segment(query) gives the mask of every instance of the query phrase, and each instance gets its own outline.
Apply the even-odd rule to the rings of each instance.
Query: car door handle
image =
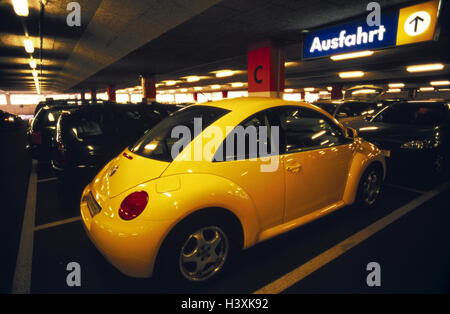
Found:
[[[295,165],[290,165],[286,167],[286,170],[292,173],[298,173],[300,171],[301,167],[301,165],[299,164],[293,164]]]

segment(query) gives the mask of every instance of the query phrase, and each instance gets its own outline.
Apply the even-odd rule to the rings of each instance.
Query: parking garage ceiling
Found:
[[[129,1],[109,0],[79,0],[81,7],[81,27],[69,27],[66,22],[68,1],[48,1],[42,15],[40,1],[29,0],[30,15],[22,20],[15,14],[9,0],[1,0],[0,5],[0,90],[34,90],[28,55],[23,48],[24,26],[28,31],[35,47],[34,58],[42,61],[41,90],[46,91],[77,91],[94,87],[101,90],[108,84],[114,84],[119,88],[138,84],[139,74],[156,74],[158,80],[171,79],[186,75],[207,73],[223,68],[246,70],[246,52],[249,44],[269,38],[285,43],[287,60],[299,61],[286,71],[286,87],[304,87],[338,82],[337,71],[357,68],[368,72],[367,80],[371,82],[384,82],[388,80],[402,78],[419,81],[426,78],[421,76],[407,77],[403,66],[416,62],[427,61],[450,62],[445,48],[448,43],[448,30],[441,31],[441,46],[434,42],[380,51],[370,58],[335,63],[327,58],[300,62],[302,32],[329,24],[337,23],[365,14],[367,1],[317,0],[296,1],[292,0],[203,0],[199,1],[165,0],[163,6],[159,0],[133,0]],[[379,1],[382,9],[411,1],[399,0]],[[246,73],[232,79],[246,81]],[[438,75],[449,76],[447,68]],[[40,29],[43,40],[40,51]]]

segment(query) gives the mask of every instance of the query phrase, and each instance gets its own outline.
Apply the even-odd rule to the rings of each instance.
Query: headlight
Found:
[[[410,141],[401,145],[400,148],[407,149],[427,149],[436,148],[438,147],[440,142],[436,140],[412,140],[414,141]]]

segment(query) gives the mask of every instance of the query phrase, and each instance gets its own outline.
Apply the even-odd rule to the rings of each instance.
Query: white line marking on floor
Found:
[[[29,179],[25,209],[20,241],[12,287],[11,293],[20,294],[30,293],[31,282],[32,262],[34,239],[35,210],[36,204],[37,176],[37,161],[33,160]]]
[[[37,180],[37,183],[41,183],[51,181],[58,180],[58,178],[56,177],[48,177],[50,178],[45,178]]]
[[[450,182],[447,182],[413,200],[405,205],[399,208],[360,231],[351,236],[314,258],[278,279],[258,290],[253,294],[277,294],[287,289],[314,272],[343,254],[349,250],[384,228],[439,194],[450,187]]]
[[[70,223],[75,222],[81,220],[81,216],[76,216],[78,217],[74,217],[50,223],[40,225],[35,227],[34,230],[37,231],[47,229],[53,227],[59,226],[61,225]]]
[[[392,184],[384,184],[389,187],[390,187],[404,190],[420,194],[424,194],[428,192],[425,191],[416,189],[408,187]]]

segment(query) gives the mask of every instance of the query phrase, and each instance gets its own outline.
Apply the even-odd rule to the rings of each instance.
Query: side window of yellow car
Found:
[[[348,139],[345,138],[344,131],[323,114],[312,109],[302,107],[291,106],[287,107],[281,107],[276,110],[276,115],[279,119],[280,127],[280,138],[281,148],[283,152],[288,153],[325,148],[348,143]]]
[[[214,159],[215,162],[224,161],[228,161],[248,159],[267,156],[271,154],[271,140],[270,136],[271,128],[269,120],[268,111],[266,110],[253,115],[246,119],[237,126],[232,131],[223,142],[215,154]]]

